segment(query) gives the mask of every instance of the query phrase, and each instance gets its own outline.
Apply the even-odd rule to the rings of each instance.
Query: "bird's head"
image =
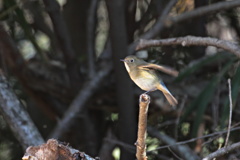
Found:
[[[145,64],[146,62],[141,59],[140,59],[137,57],[133,55],[129,55],[131,56],[128,56],[121,60],[122,61],[123,61],[128,72],[130,72],[132,70],[137,68],[137,66]]]

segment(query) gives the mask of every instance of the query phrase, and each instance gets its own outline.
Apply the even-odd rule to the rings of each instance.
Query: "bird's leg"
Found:
[[[147,94],[148,93],[156,90],[156,88],[152,88],[154,89],[151,89],[143,93],[143,94]]]

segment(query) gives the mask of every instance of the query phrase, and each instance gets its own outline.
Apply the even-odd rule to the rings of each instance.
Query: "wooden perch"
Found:
[[[138,160],[147,160],[146,151],[146,139],[147,121],[147,117],[148,109],[150,101],[150,96],[146,94],[141,94],[139,100],[139,114],[138,131],[138,136],[136,144],[137,148],[136,156]]]
[[[49,139],[47,142],[47,143],[37,146],[31,146],[26,149],[26,152],[22,159],[23,160],[65,160],[96,160],[100,158],[93,158],[84,153],[70,147],[66,144],[60,142],[54,139]]]

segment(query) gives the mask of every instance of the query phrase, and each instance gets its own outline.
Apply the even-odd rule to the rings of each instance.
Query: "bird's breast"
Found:
[[[130,70],[130,69],[127,63],[125,62],[124,64],[126,69],[129,74]]]
[[[158,78],[156,74],[151,73],[147,71],[142,71],[137,74],[131,76],[130,74],[131,79],[135,82],[136,86],[137,85],[143,90],[147,91],[152,90],[157,87],[158,82]]]

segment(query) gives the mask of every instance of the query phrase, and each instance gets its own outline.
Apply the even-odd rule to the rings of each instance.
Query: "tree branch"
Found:
[[[28,146],[34,145],[38,145],[44,143],[44,141],[34,124],[29,115],[24,109],[24,108],[11,88],[2,72],[1,70],[0,73],[0,109],[1,113],[15,135],[17,139],[25,150]]]
[[[226,136],[225,145],[224,147],[227,147],[230,134],[230,132],[232,121],[232,93],[231,84],[231,80],[229,77],[228,81],[229,93],[229,115],[228,130],[227,128],[228,131]]]
[[[231,145],[220,149],[208,155],[207,157],[203,158],[203,160],[213,160],[211,159],[216,158],[226,154],[239,148],[240,148],[240,142],[236,143],[235,143]]]
[[[202,139],[215,136],[225,134],[229,131],[225,130],[227,131],[222,131],[216,132],[206,135],[200,137],[194,138],[184,141],[176,142],[175,144],[171,144],[163,146],[158,147],[154,150],[158,150],[168,148],[172,146],[185,144],[193,142],[199,139]],[[236,127],[236,128],[231,129],[231,133],[233,131],[240,130],[240,127]],[[149,131],[151,128],[148,128]],[[150,130],[149,133],[151,133]],[[150,152],[152,151],[147,151]]]
[[[57,1],[55,0],[43,0],[44,3],[47,9],[47,11],[52,21],[54,30],[59,42],[59,44],[62,50],[66,64],[69,77],[74,87],[78,86],[80,78],[79,75],[79,71],[76,59],[76,55],[71,44],[71,42],[67,28],[66,24],[65,24],[64,20],[61,15],[60,11],[60,7]]]
[[[174,17],[167,17],[168,15],[167,13],[170,11],[177,1],[173,0],[171,1],[170,1],[164,11],[162,16],[158,18],[156,22],[152,28],[147,32],[141,36],[140,37],[139,39],[148,39],[153,38],[158,34],[161,32],[164,27],[169,27],[173,25],[174,23],[178,23],[189,19],[199,17],[211,13],[224,10],[230,9],[235,7],[240,6],[240,1],[237,0],[233,1],[221,2],[207,6],[197,8],[197,9],[190,11]],[[136,41],[129,45],[129,53],[135,52],[134,51],[134,49],[137,45],[138,41]]]
[[[176,141],[172,138],[168,136],[161,133],[160,134],[158,130],[157,130],[152,127],[148,127],[148,134],[149,132],[150,136],[155,137],[167,144],[168,144],[170,145],[166,148],[170,148],[175,152],[176,152],[181,155],[182,158],[186,160],[192,160],[195,159],[193,160],[201,159],[195,154],[194,154],[192,150],[186,145],[172,145],[177,143],[176,142]]]
[[[62,120],[59,121],[57,125],[52,132],[49,137],[52,138],[58,138],[65,133],[71,126],[71,121],[72,123],[73,119],[77,117],[81,111],[83,111],[86,106],[85,105],[85,104],[89,98],[96,92],[94,92],[98,87],[100,82],[108,75],[112,68],[111,64],[108,63],[104,68],[97,73],[93,79],[84,85],[82,86],[84,86],[79,92],[75,99],[72,102],[68,109],[65,113],[62,119]]]
[[[170,12],[172,8],[177,2],[177,0],[171,0],[166,6],[166,7],[162,13],[162,14],[157,20],[153,27],[147,32],[143,34],[140,38],[143,39],[148,39],[156,37],[159,32],[161,32],[162,28],[163,30],[164,24],[164,23],[167,17],[168,17],[168,13]]]
[[[229,131],[226,130],[224,131],[215,132],[207,135],[205,135],[200,137],[194,138],[184,141],[182,141],[174,143],[168,143],[168,145],[161,146],[156,148],[156,149],[148,151],[148,153],[153,152],[153,151],[162,149],[171,148],[174,146],[181,145],[184,147],[183,143],[184,144],[185,144],[189,143],[194,142],[199,139],[202,139],[216,136],[220,135],[225,134]],[[134,147],[133,146],[117,140],[113,139],[110,139],[108,138],[104,140],[106,140],[110,142],[129,149],[130,151],[134,151]],[[156,137],[160,136],[159,139],[164,140],[165,142],[166,137],[161,134],[156,130],[152,127],[148,127],[148,132],[150,135],[151,136]],[[235,131],[240,130],[240,127],[236,127],[231,129],[231,132]],[[172,142],[167,140],[166,141],[165,143],[170,142]]]
[[[235,43],[229,41],[217,39],[218,38],[203,37],[189,36],[185,36],[187,37],[170,38],[166,39],[154,40],[141,40],[136,48],[136,50],[147,49],[145,48],[154,47],[175,45],[190,46],[195,46],[193,45],[200,46],[214,46],[220,48],[221,48],[234,54],[238,57],[240,57],[240,46]]]
[[[145,32],[141,37],[140,35],[140,39],[148,39],[155,38],[161,31],[164,27],[164,22],[165,22],[169,12],[170,12],[172,8],[177,2],[177,0],[171,0],[167,5],[163,12],[161,13],[163,14],[159,17],[158,18],[156,22],[152,28],[149,31]],[[129,52],[130,53],[134,52],[134,50],[138,42],[136,41],[131,44],[130,44],[128,48]]]
[[[137,149],[136,156],[138,160],[147,160],[146,151],[146,143],[147,125],[147,121],[148,109],[150,101],[150,96],[146,94],[141,94],[139,100],[139,114],[138,131],[138,136],[136,144],[137,147],[135,148]]]
[[[214,12],[225,10],[240,6],[240,1],[238,0],[234,0],[236,1],[231,1],[221,2],[209,5],[209,6],[200,7],[188,12],[186,12],[180,15],[174,17],[170,17],[166,19],[165,24],[165,25],[170,26],[175,23],[177,23],[182,22],[182,21],[191,19],[205,15],[207,15]]]

